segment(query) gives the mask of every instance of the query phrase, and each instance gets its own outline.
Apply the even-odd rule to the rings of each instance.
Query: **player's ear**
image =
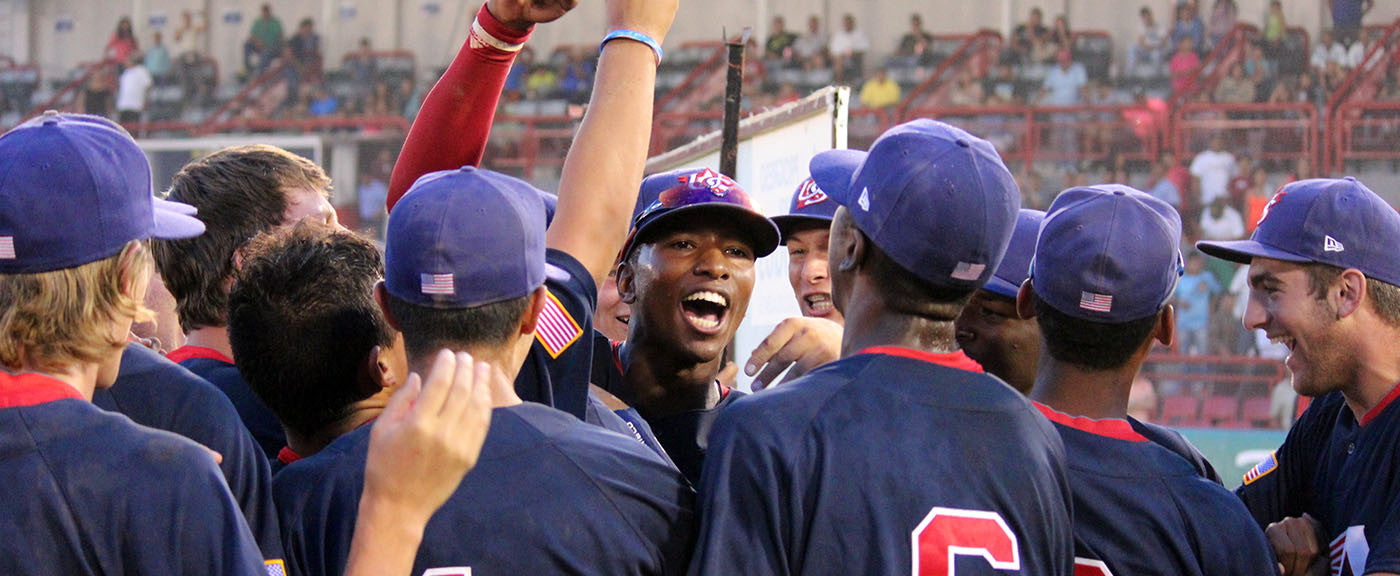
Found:
[[[866,238],[855,228],[849,215],[844,207],[839,207],[833,219],[829,244],[828,265],[829,269],[834,269],[846,272],[854,271],[866,254]]]
[[[1174,306],[1167,303],[1159,313],[1157,325],[1154,329],[1154,338],[1163,345],[1168,347],[1172,346],[1175,338],[1175,317]]]
[[[1019,317],[1024,320],[1031,320],[1036,316],[1034,302],[1034,296],[1032,284],[1032,280],[1028,279],[1023,282],[1018,291],[1016,301],[1016,310]]]
[[[365,395],[373,395],[383,389],[394,386],[394,377],[384,357],[384,350],[382,346],[376,346],[366,355],[361,370],[362,375],[361,382],[361,393]]]
[[[374,294],[375,300],[388,324],[396,331],[402,332],[402,328],[392,313],[388,304],[389,295],[387,292],[385,281],[381,280],[376,283],[374,290]]]
[[[1367,280],[1361,271],[1354,269],[1347,269],[1335,280],[1329,290],[1328,297],[1339,319],[1350,315],[1360,308],[1366,289]]]
[[[636,300],[635,285],[634,286],[635,274],[635,269],[630,258],[624,258],[616,265],[616,277],[615,281],[620,301],[630,305],[634,304]]]
[[[549,297],[548,290],[545,286],[541,285],[528,296],[530,300],[525,314],[521,320],[521,324],[519,330],[519,334],[524,335],[534,335],[539,317],[547,303]]]

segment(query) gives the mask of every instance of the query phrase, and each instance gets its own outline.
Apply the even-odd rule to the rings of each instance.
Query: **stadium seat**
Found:
[[[1254,397],[1246,400],[1243,405],[1243,414],[1242,421],[1254,427],[1261,428],[1268,428],[1272,426],[1271,410],[1270,399],[1266,397]]]
[[[1177,426],[1194,426],[1199,424],[1198,412],[1199,408],[1199,401],[1197,397],[1186,395],[1170,396],[1163,401],[1161,417],[1167,424]]]
[[[1201,420],[1213,426],[1228,427],[1238,420],[1239,400],[1233,395],[1213,395],[1206,398],[1201,413]]]

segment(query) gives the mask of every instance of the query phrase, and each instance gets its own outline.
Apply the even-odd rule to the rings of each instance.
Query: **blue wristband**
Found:
[[[600,44],[599,51],[610,41],[617,39],[625,39],[639,42],[646,45],[654,51],[658,67],[664,54],[661,45],[654,39],[643,33],[626,29],[618,29],[607,34]]]

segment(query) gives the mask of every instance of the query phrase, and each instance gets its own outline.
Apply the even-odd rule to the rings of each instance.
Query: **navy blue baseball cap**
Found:
[[[774,223],[779,227],[782,244],[786,244],[788,238],[798,227],[829,226],[839,205],[825,192],[825,188],[842,189],[849,187],[852,176],[866,157],[866,152],[853,150],[837,150],[814,158],[809,164],[811,176],[800,183],[792,198],[787,214],[773,217]]]
[[[1034,293],[1055,309],[1072,317],[1101,323],[1120,324],[1156,315],[1172,297],[1183,271],[1183,260],[1180,250],[1182,219],[1172,206],[1144,192],[1122,185],[1110,184],[1067,189],[1056,197],[1042,223],[1030,272]]]
[[[952,125],[921,118],[895,127],[876,140],[847,188],[823,188],[828,195],[847,208],[856,226],[896,263],[932,286],[971,290],[982,287],[1001,262],[1014,227],[1020,205],[1020,192],[1012,176],[991,144]],[[818,154],[823,161],[840,150]]]
[[[736,223],[752,243],[756,258],[768,255],[778,246],[780,236],[777,226],[763,214],[756,202],[732,179],[707,168],[674,171],[645,178],[639,197],[639,203],[655,194],[655,199],[634,217],[631,233],[624,244],[619,259],[626,258],[633,248],[645,241],[646,232],[677,221],[680,217],[704,215],[711,221]]]
[[[1394,285],[1400,285],[1400,227],[1400,214],[1375,193],[1352,177],[1339,179],[1313,179],[1297,181],[1283,186],[1267,204],[1264,213],[1250,239],[1238,241],[1198,242],[1197,247],[1208,255],[1248,265],[1255,256],[1297,263],[1314,262],[1358,270],[1367,276]]]
[[[151,170],[147,159],[132,137],[113,122],[97,117],[50,112],[21,125],[0,136],[0,274],[30,274],[71,268],[117,255],[130,242],[153,238],[180,239],[203,234],[205,225],[194,216],[193,206],[156,199],[153,194]]]
[[[1045,212],[1032,209],[1021,209],[1007,250],[999,266],[982,289],[1007,298],[1016,299],[1020,288],[1029,275],[1030,263],[1034,255],[1041,224],[1045,216]]]
[[[471,308],[524,297],[543,284],[546,272],[545,255],[545,206],[541,192],[521,180],[487,170],[467,166],[457,170],[432,172],[417,179],[390,214],[386,232],[385,289],[396,298],[421,306],[444,309]]]

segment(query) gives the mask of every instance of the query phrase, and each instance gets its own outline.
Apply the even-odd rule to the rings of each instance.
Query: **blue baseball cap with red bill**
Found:
[[[1110,184],[1067,189],[1056,197],[1042,223],[1029,275],[1035,294],[1054,309],[1072,317],[1099,323],[1120,324],[1156,315],[1172,297],[1184,269],[1181,251],[1181,219],[1175,209],[1164,201],[1127,186]]]
[[[877,139],[846,187],[822,187],[827,194],[847,209],[856,226],[877,246],[903,268],[932,286],[970,291],[984,285],[1001,262],[1016,222],[1021,197],[1016,182],[991,144],[956,127],[937,121],[921,119],[893,127]],[[835,162],[839,150],[820,153],[811,164]]]
[[[781,243],[786,244],[789,236],[800,228],[819,227],[829,227],[839,204],[826,193],[826,189],[844,189],[849,187],[852,176],[866,156],[865,151],[849,150],[837,150],[815,157],[809,164],[810,177],[800,183],[792,198],[787,214],[773,217],[773,221],[779,228],[782,237]]]
[[[153,194],[151,170],[144,153],[125,130],[101,117],[49,112],[0,135],[0,274],[30,274],[71,268],[116,256],[128,243],[152,238],[181,239],[203,234],[206,226],[194,216],[194,206],[157,199]]]
[[[1249,240],[1198,242],[1197,247],[1207,255],[1248,265],[1254,257],[1260,257],[1296,263],[1316,262],[1346,269],[1355,268],[1367,276],[1394,285],[1400,285],[1400,214],[1375,193],[1353,177],[1338,179],[1309,179],[1290,183],[1280,188],[1267,205],[1255,230]]]
[[[385,266],[385,289],[396,298],[420,306],[443,309],[472,308],[526,296],[544,283],[546,274],[545,252],[546,210],[542,193],[524,181],[488,170],[466,167],[456,170],[433,172],[418,178],[391,212],[386,231]]]
[[[707,168],[679,170],[649,177],[644,180],[639,197],[639,203],[655,194],[655,200],[636,213],[631,230],[618,259],[626,258],[635,247],[647,241],[650,233],[681,224],[685,217],[700,217],[702,222],[731,225],[741,231],[751,244],[756,258],[768,255],[779,245],[779,231],[773,221],[766,217],[755,201],[733,179]]]
[[[1033,259],[1041,224],[1045,216],[1045,212],[1032,209],[1021,209],[1009,244],[1001,263],[982,289],[1006,298],[1016,299],[1020,288],[1029,275],[1030,264]]]

